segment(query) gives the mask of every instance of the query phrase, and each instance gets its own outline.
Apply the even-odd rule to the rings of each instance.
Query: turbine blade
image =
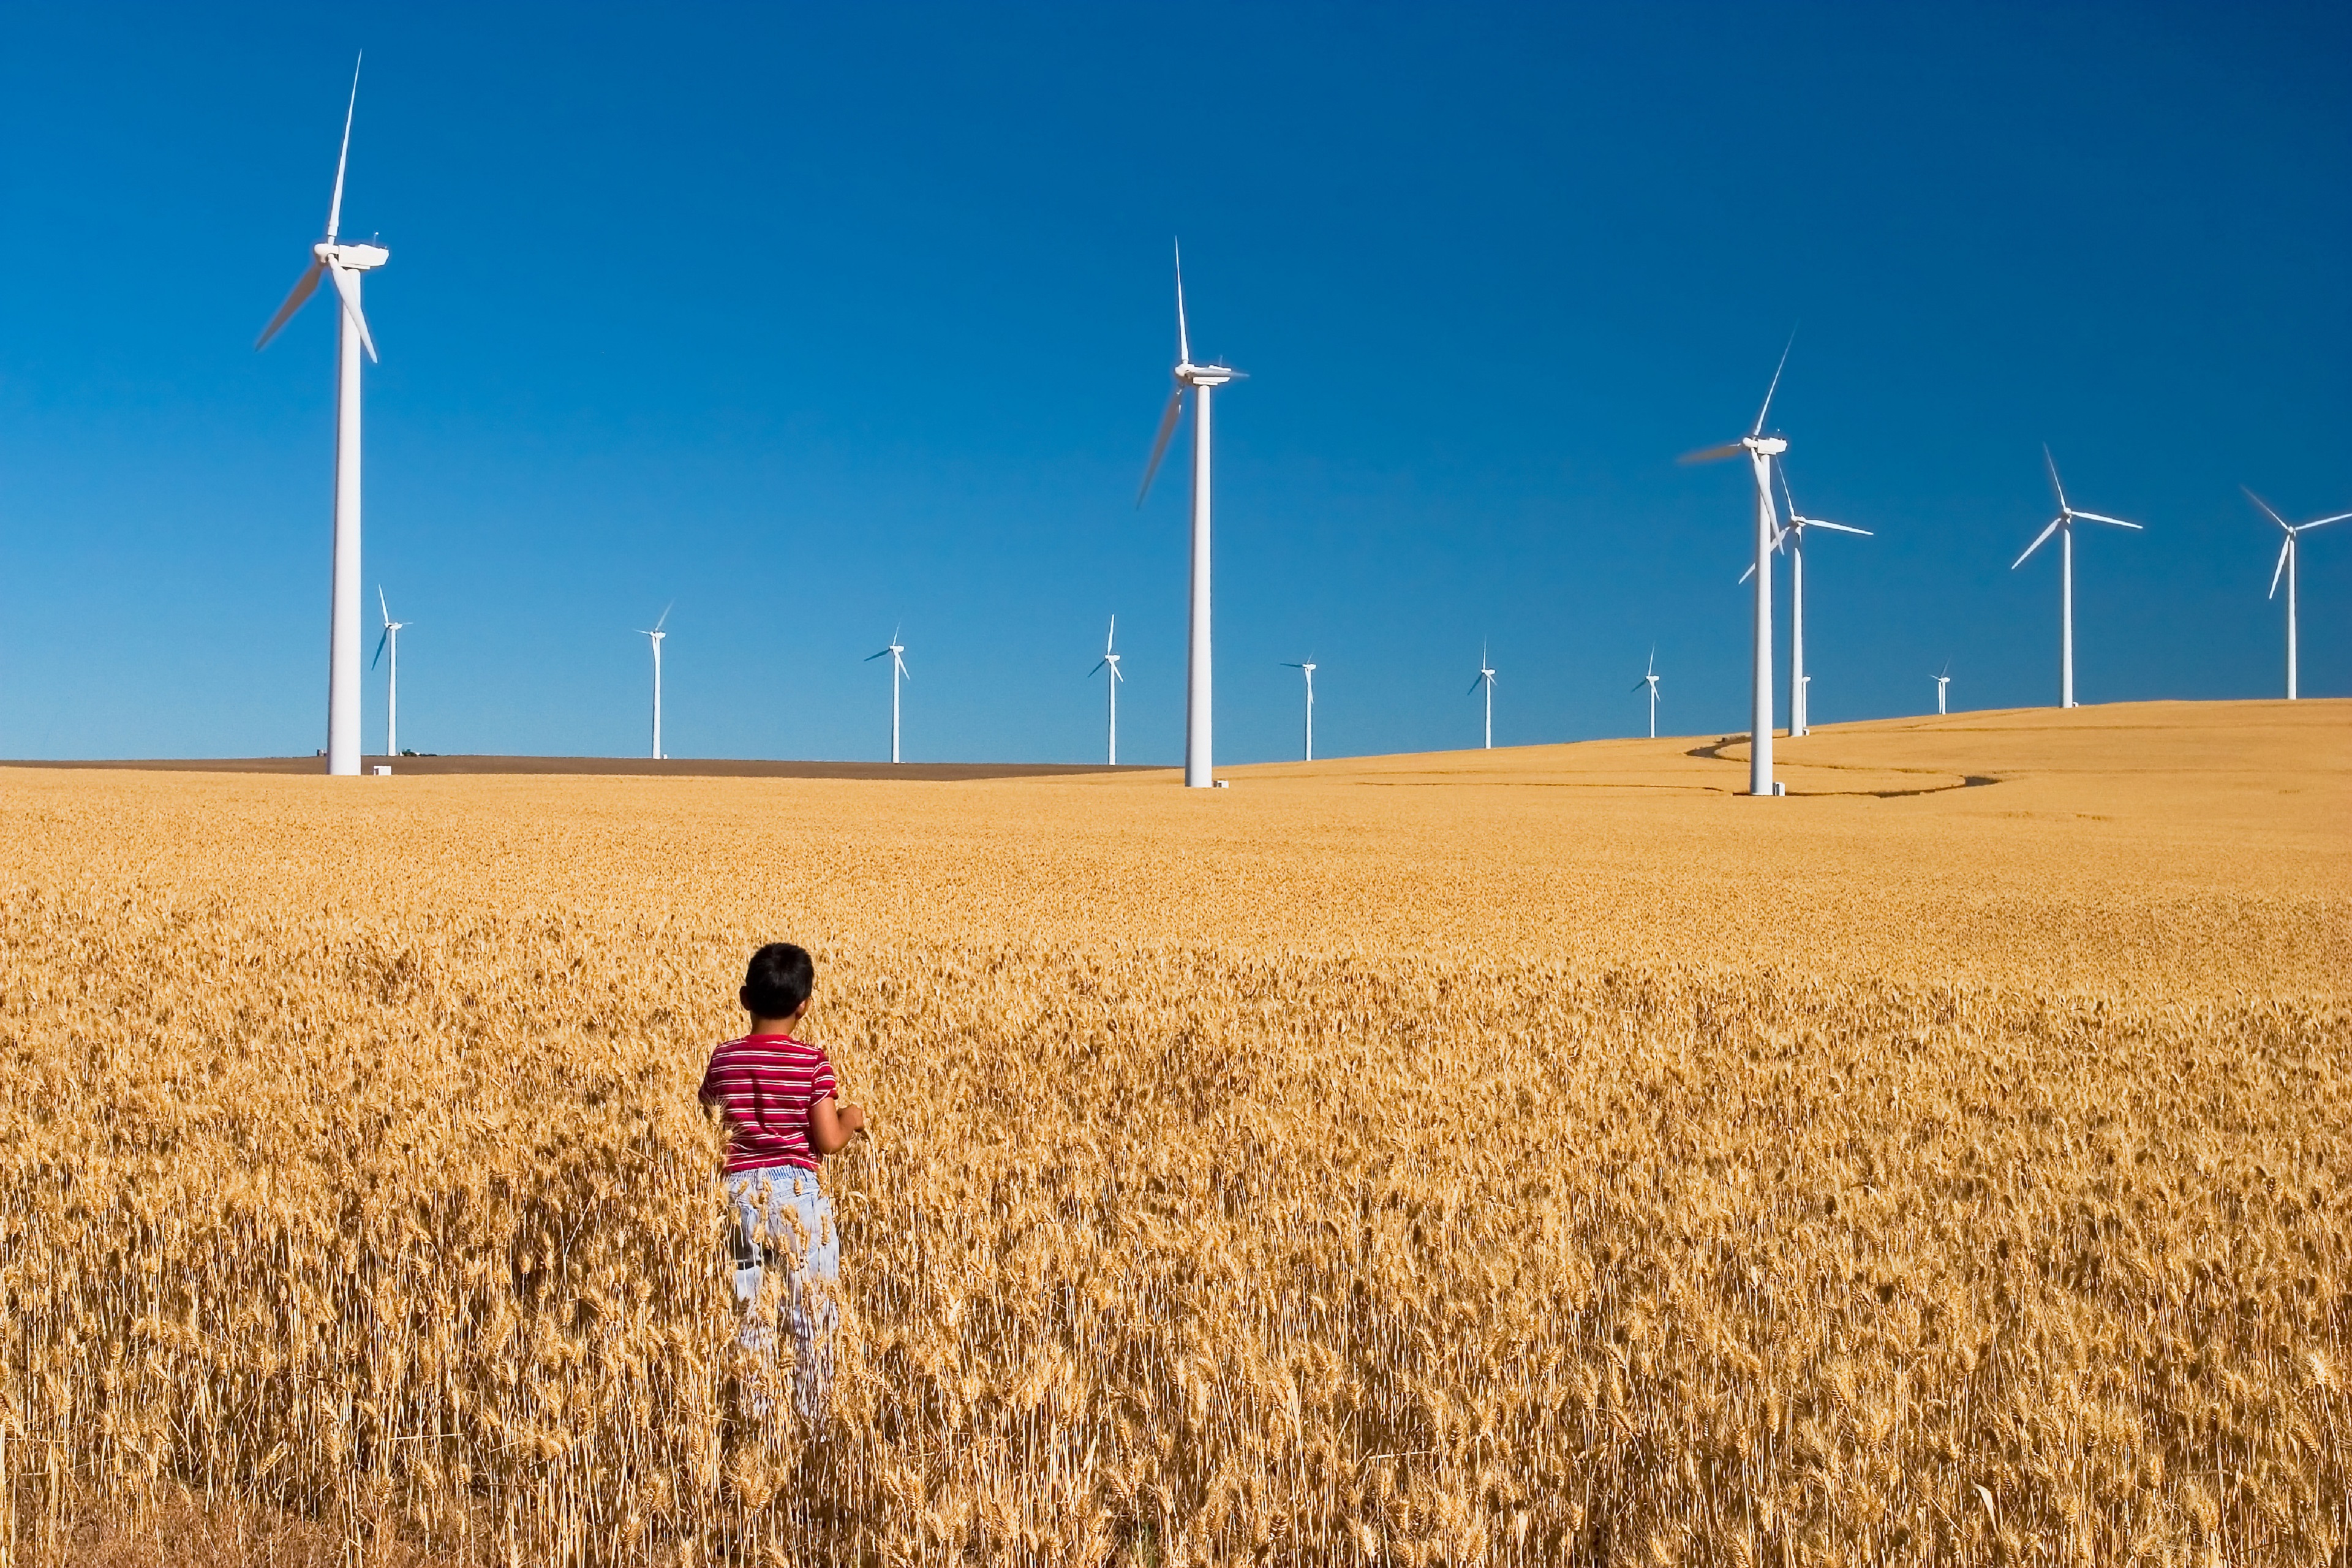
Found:
[[[1792,331],[1778,365],[1754,426],[1751,431],[1751,436],[1759,436],[1769,412],[1769,405],[1777,390],[1777,384],[1783,371],[1796,334],[1796,329],[1792,327]]]
[[[2347,512],[2320,519],[2296,526],[2292,531],[2298,532],[2345,521],[2352,521],[2352,512]]]
[[[391,624],[389,615],[383,589],[380,584],[379,589],[379,602],[383,620],[387,626]]]
[[[1742,573],[1738,580],[1739,584],[1744,584],[1753,576],[1755,570],[1755,565],[1751,563]]]
[[[1109,661],[1107,658],[1097,662],[1097,666],[1091,668],[1087,673],[1089,678],[1095,673],[1098,672],[1105,668],[1109,667]]]
[[[866,657],[862,662],[870,662],[876,659],[885,657],[889,654],[892,650],[887,647]]]
[[[2063,514],[2070,510],[2066,502],[2063,486],[2054,465],[2054,460],[2046,443],[2044,443],[2045,461]]]
[[[1106,642],[1106,658],[1110,655],[1115,641],[1116,617],[1115,614],[1110,617],[1108,630]]]
[[[263,348],[305,303],[317,288],[325,267],[315,259],[295,284],[277,312],[257,339],[254,346],[257,352]]]
[[[1171,394],[1163,414],[1137,498],[1136,506],[1139,510],[1148,493],[1169,443],[1181,411],[1184,387],[1181,382]]]
[[[2293,525],[2289,524],[2284,518],[2263,499],[2249,488],[2242,485],[2242,489],[2248,497],[2262,511],[2283,528],[2292,530]]]
[[[666,624],[667,616],[674,607],[674,600],[666,605],[661,616],[657,619],[656,630],[660,630]]]
[[[2071,514],[2076,519],[2088,521],[2136,530],[2142,530],[2142,525],[2103,515],[2076,510]]]
[[[1180,343],[1180,363],[1191,363],[1181,278],[1181,240],[1174,243],[1176,299],[1179,323]]]
[[[354,76],[347,109],[347,114],[325,237],[331,244],[336,239],[340,219],[340,206],[342,196],[350,136],[356,97],[356,89],[363,58],[363,49],[355,61]]]
[[[356,273],[330,262],[326,268],[341,298],[345,311],[359,332],[362,342],[372,362],[378,359],[361,306]]]
[[[371,660],[370,668],[373,668],[382,657],[391,634],[391,629],[388,625],[380,637],[374,656]]]
[[[1685,454],[1676,460],[1681,465],[1693,465],[1716,461],[1746,455],[1747,449],[1743,444],[1737,442]]]
[[[1875,536],[1869,531],[1817,519],[1805,519],[1804,522],[1806,526],[1822,528],[1860,536],[1869,537]]]
[[[2065,521],[2063,513],[2053,521],[2012,564],[2012,570],[2021,565]]]
[[[2274,597],[2279,582],[2288,563],[2294,542],[2292,531],[2283,544],[2267,597]]]

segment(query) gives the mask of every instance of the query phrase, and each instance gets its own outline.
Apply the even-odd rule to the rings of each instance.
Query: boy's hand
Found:
[[[811,1141],[819,1155],[831,1155],[845,1148],[856,1134],[865,1128],[867,1121],[863,1108],[853,1105],[839,1105],[830,1097],[813,1104],[810,1113]]]

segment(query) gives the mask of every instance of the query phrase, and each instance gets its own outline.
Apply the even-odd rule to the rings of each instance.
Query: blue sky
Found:
[[[1479,643],[1492,644],[1501,743],[1635,733],[1645,715],[1633,687],[1656,645],[1666,729],[1711,735],[1746,727],[1745,474],[1673,460],[1745,428],[1791,324],[1803,323],[1774,413],[1805,510],[1877,531],[1811,552],[1808,638],[1816,722],[1923,710],[1947,657],[1958,707],[2055,700],[2057,563],[2009,564],[2052,513],[2039,448],[2049,441],[2078,503],[2148,524],[2081,542],[2077,681],[2084,700],[2277,695],[2284,615],[2263,597],[2277,542],[2238,484],[2303,517],[2352,508],[2352,14],[2339,5],[1402,7],[1358,5],[1160,7],[14,7],[0,16],[0,756],[281,755],[323,745],[333,314],[316,303],[261,355],[250,348],[321,226],[353,51],[368,49],[352,142],[345,235],[380,234],[393,261],[368,282],[366,574],[403,618],[403,742],[433,751],[633,754],[646,745],[646,626],[669,602],[665,738],[673,755],[887,756],[886,664],[859,662],[904,624],[909,760],[1097,757],[1103,621],[1121,617],[1123,760],[1176,761],[1181,743],[1186,489],[1179,465],[1132,506],[1173,351],[1168,244],[1183,237],[1195,346],[1252,373],[1217,405],[1220,760],[1294,754],[1299,658],[1318,659],[1318,750],[1329,753],[1475,745]],[[2303,583],[2305,694],[2352,695],[2352,523],[2311,537]],[[368,685],[368,746],[382,742],[382,671]]]

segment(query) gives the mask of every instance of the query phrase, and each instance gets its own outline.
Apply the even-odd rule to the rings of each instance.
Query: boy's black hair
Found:
[[[778,1019],[789,1017],[810,996],[814,983],[814,963],[808,952],[797,944],[773,942],[756,950],[750,961],[740,995],[741,1004],[757,1018]]]

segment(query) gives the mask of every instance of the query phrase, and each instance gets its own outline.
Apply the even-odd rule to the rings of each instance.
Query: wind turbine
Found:
[[[1937,686],[1938,716],[1947,715],[1947,701],[1948,689],[1950,678],[1948,673],[1949,664],[1948,660],[1943,672],[1932,678]]]
[[[1313,759],[1313,717],[1314,699],[1313,676],[1318,665],[1311,658],[1307,661],[1285,662],[1283,667],[1299,668],[1304,676],[1305,692],[1304,759],[1310,763]]]
[[[662,613],[655,628],[640,630],[639,635],[646,635],[650,640],[653,676],[651,725],[651,756],[653,760],[664,760],[661,735],[662,701],[662,644],[666,635],[663,629],[667,617],[674,605],[674,600]]]
[[[1654,647],[1648,663],[1648,672],[1630,689],[1639,691],[1646,686],[1648,689],[1650,724],[1649,734],[1651,739],[1656,739],[1655,715],[1659,691],[1659,678],[1654,669]]]
[[[1124,679],[1119,668],[1120,657],[1113,650],[1117,617],[1114,614],[1110,618],[1105,654],[1097,666],[1088,672],[1090,676],[1107,668],[1109,673],[1107,684],[1108,694],[1108,765],[1117,766],[1117,687]],[[894,679],[894,762],[896,727]]]
[[[1211,391],[1244,374],[1226,366],[1196,364],[1191,361],[1183,300],[1180,247],[1176,258],[1176,299],[1179,332],[1179,360],[1172,372],[1176,384],[1165,408],[1135,504],[1140,509],[1172,434],[1188,389],[1195,395],[1194,442],[1185,769],[1186,787],[1212,787],[1214,783],[1213,763],[1211,561],[1212,436]]]
[[[2073,596],[2074,565],[2073,524],[2078,521],[2093,521],[2141,531],[2140,524],[2072,508],[2065,496],[2052,457],[2045,443],[2045,460],[2060,506],[2060,512],[2012,564],[2014,571],[2056,531],[2062,536],[2062,708],[2071,709],[2077,705],[2074,694],[2074,614]]]
[[[1483,684],[1485,688],[1485,730],[1484,749],[1492,749],[1492,702],[1494,684],[1496,672],[1487,662],[1489,657],[1486,645],[1482,644],[1481,664],[1478,676],[1474,681],[1467,694],[1475,694]]]
[[[1801,515],[1796,509],[1788,485],[1783,463],[1780,475],[1789,521],[1785,530],[1790,556],[1791,589],[1790,716],[1789,732],[1792,738],[1809,733],[1809,676],[1804,671],[1804,597],[1803,547],[1805,531],[1809,527],[1867,537],[1872,536],[1869,531]]]
[[[359,71],[356,66],[324,239],[311,247],[312,260],[255,342],[258,353],[303,306],[324,277],[331,281],[340,299],[333,544],[331,596],[330,681],[328,710],[328,773],[356,776],[361,771],[361,663],[362,595],[361,568],[361,352],[373,361],[377,357],[362,310],[361,273],[385,265],[390,253],[380,246],[339,244],[340,212]]]
[[[390,656],[387,695],[387,757],[395,757],[399,754],[396,742],[397,702],[397,633],[409,624],[392,620],[380,585],[379,599],[383,618],[383,631],[371,668],[384,658],[388,649]]]
[[[904,646],[898,641],[898,631],[894,628],[892,641],[884,648],[867,657],[865,663],[887,656],[892,659],[891,761],[894,765],[900,762],[900,704],[899,683],[901,678],[912,679],[903,661]]]
[[[1771,610],[1772,606],[1770,557],[1780,534],[1771,485],[1772,461],[1788,450],[1788,442],[1779,436],[1764,437],[1761,433],[1794,337],[1792,332],[1750,433],[1734,442],[1686,455],[1681,461],[1689,465],[1746,456],[1750,461],[1756,489],[1756,521],[1752,573],[1754,583],[1752,637],[1751,743],[1750,795],[1768,796],[1780,794],[1772,778]]]
[[[2297,700],[2297,574],[2299,552],[2299,535],[2313,529],[2352,519],[2352,513],[2338,514],[2297,525],[2290,525],[2270,505],[2249,489],[2241,486],[2256,506],[2282,528],[2285,536],[2268,596],[2275,597],[2282,573],[2287,584],[2286,644],[2286,700]]]

